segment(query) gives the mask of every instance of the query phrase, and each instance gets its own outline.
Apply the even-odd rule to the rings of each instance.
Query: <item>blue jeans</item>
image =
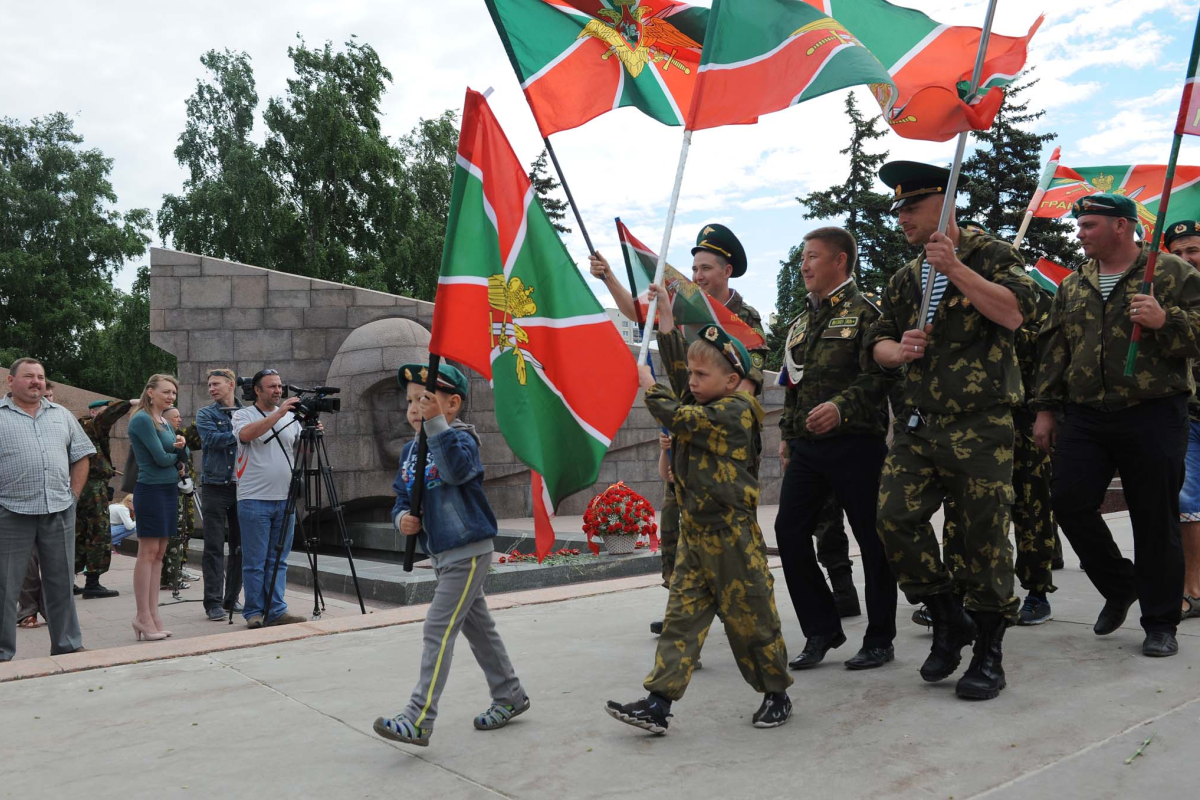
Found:
[[[241,538],[243,562],[244,616],[246,620],[264,614],[264,587],[275,564],[275,545],[281,532],[285,527],[284,544],[280,557],[279,567],[272,593],[268,623],[288,611],[284,596],[287,571],[287,558],[291,551],[293,540],[294,514],[284,519],[286,500],[272,501],[246,499],[238,501],[237,508]]]
[[[1185,523],[1200,522],[1200,423],[1189,419],[1188,428],[1189,432],[1187,450],[1185,458],[1185,471],[1184,484],[1180,494],[1179,503],[1180,521]]]
[[[128,528],[122,524],[110,525],[112,546],[115,549],[123,540],[136,533],[136,528]]]

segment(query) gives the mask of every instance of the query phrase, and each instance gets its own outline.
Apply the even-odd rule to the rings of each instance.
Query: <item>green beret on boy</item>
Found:
[[[1133,200],[1123,195],[1107,193],[1101,193],[1082,197],[1072,205],[1071,214],[1076,219],[1088,215],[1097,215],[1121,218],[1137,221],[1138,217],[1137,207]]]
[[[744,344],[735,338],[731,337],[721,328],[714,324],[708,324],[699,329],[697,338],[705,341],[717,348],[729,362],[737,374],[743,378],[748,378],[753,367],[750,355]]]
[[[1169,225],[1164,234],[1164,246],[1169,249],[1172,243],[1177,239],[1192,236],[1200,236],[1200,221],[1194,220],[1182,220]]]
[[[109,405],[111,401],[102,399],[100,400],[94,400],[87,405],[89,410],[94,408],[105,407]]]
[[[728,260],[732,266],[732,278],[741,277],[747,270],[747,257],[743,246],[730,229],[723,225],[716,223],[712,223],[703,227],[697,236],[695,247],[690,251],[693,256],[699,251],[707,251],[712,252]]]
[[[468,380],[460,370],[447,363],[441,362],[438,369],[437,390],[459,395],[465,400],[468,396]],[[401,366],[398,370],[397,377],[399,385],[402,391],[406,391],[410,382],[419,382],[422,386],[426,384],[428,373],[428,364],[411,363]]]

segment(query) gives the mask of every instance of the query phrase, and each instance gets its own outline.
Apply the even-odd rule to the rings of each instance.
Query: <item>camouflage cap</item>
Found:
[[[88,409],[98,408],[101,407],[105,407],[109,405],[111,401],[102,399],[100,400],[94,400],[88,404]]]
[[[699,329],[697,338],[709,343],[719,350],[723,356],[727,359],[737,374],[743,378],[747,378],[753,367],[750,355],[744,344],[735,338],[731,337],[720,327],[714,324],[708,324]]]
[[[1182,220],[1168,226],[1164,234],[1164,246],[1169,249],[1172,243],[1177,239],[1192,236],[1200,236],[1200,221],[1192,220]]]
[[[468,395],[468,380],[460,370],[447,363],[443,362],[439,365],[438,372],[437,389],[453,394],[457,394],[466,399]],[[401,390],[406,391],[410,382],[417,382],[424,385],[428,375],[428,364],[410,363],[402,366],[398,369],[397,378]]]
[[[909,201],[929,195],[944,196],[951,172],[947,169],[919,162],[907,161],[893,161],[885,164],[879,170],[879,179],[894,191],[893,203],[889,211],[896,212]]]
[[[1071,214],[1076,219],[1088,215],[1097,215],[1124,218],[1136,221],[1138,218],[1137,207],[1133,200],[1123,195],[1107,193],[1101,193],[1082,197],[1072,205]]]
[[[723,225],[716,223],[711,223],[703,227],[697,236],[696,245],[691,251],[692,256],[701,251],[709,251],[721,256],[728,260],[733,265],[732,277],[741,277],[747,270],[747,257],[744,247],[730,229]]]

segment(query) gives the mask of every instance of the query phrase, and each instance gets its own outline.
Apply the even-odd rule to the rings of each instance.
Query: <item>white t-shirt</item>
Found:
[[[123,525],[126,529],[131,530],[136,529],[136,525],[131,516],[129,509],[122,503],[114,503],[109,505],[110,522],[110,526]]]
[[[241,441],[240,432],[246,425],[259,421],[270,415],[252,405],[243,407],[234,412],[232,419],[232,431],[238,438],[237,460],[235,468],[238,501],[248,499],[257,500],[278,501],[287,500],[296,441],[302,427],[292,414],[287,414],[259,437],[249,443]],[[278,436],[272,439],[273,432],[278,432]]]

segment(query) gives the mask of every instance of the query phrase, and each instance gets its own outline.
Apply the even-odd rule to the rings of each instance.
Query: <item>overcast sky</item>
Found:
[[[339,46],[353,34],[374,47],[395,78],[382,104],[384,131],[393,138],[405,134],[419,119],[461,106],[465,86],[496,89],[490,101],[519,156],[528,164],[542,148],[532,119],[482,0],[342,0],[334,2],[59,2],[0,5],[0,115],[24,121],[56,111],[69,113],[86,144],[115,159],[111,177],[121,209],[145,207],[156,213],[164,193],[179,193],[185,174],[172,155],[185,120],[185,102],[204,72],[198,58],[209,49],[243,50],[251,56],[261,103],[284,93],[292,67],[285,51],[299,33],[313,47],[330,40]],[[1059,133],[1063,164],[1076,166],[1165,162],[1197,10],[1194,0],[1099,0],[1076,4],[999,0],[995,32],[1020,36],[1042,10],[1047,19],[1033,41],[1029,60],[1041,82],[1030,94],[1034,107],[1047,110],[1039,129]],[[764,118],[759,124],[698,132],[694,136],[670,258],[675,265],[690,266],[689,246],[703,223],[721,220],[736,231],[750,253],[750,272],[735,283],[766,318],[774,308],[778,262],[818,221],[805,221],[794,197],[844,180],[848,162],[836,152],[845,146],[849,129],[842,112],[842,91]],[[682,132],[650,120],[633,109],[621,109],[553,139],[595,244],[612,257],[618,257],[612,219],[618,215],[652,248],[659,244]],[[944,23],[980,26],[986,4],[981,0],[902,0]],[[910,142],[892,134],[881,141],[894,157],[947,163],[954,144]],[[1200,143],[1186,136],[1180,163],[1200,164]],[[566,243],[586,267],[586,250],[577,230]],[[878,108],[865,89],[857,89],[864,113]],[[117,282],[126,289],[140,260],[128,265]],[[592,282],[599,299],[611,306],[607,292]],[[264,135],[260,116],[255,135]]]

